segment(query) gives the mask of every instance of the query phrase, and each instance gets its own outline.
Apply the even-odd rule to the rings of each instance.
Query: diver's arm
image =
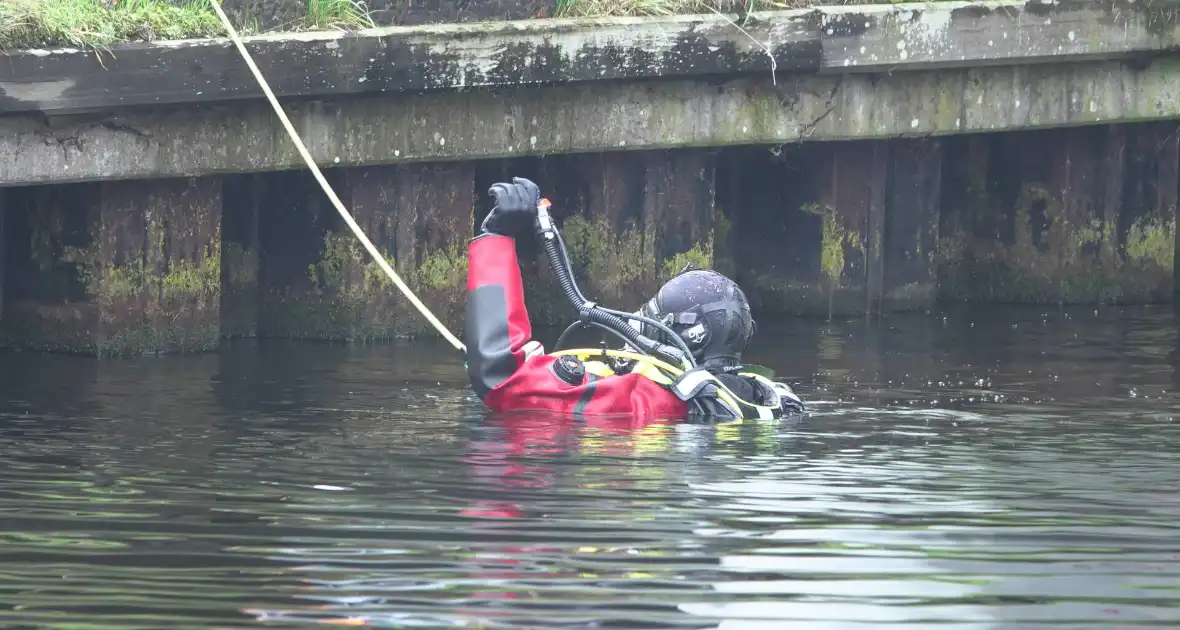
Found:
[[[687,407],[678,398],[645,376],[634,374],[596,376],[587,372],[576,359],[566,358],[559,366],[557,357],[545,355],[542,346],[533,339],[515,247],[515,238],[532,232],[540,196],[534,183],[515,177],[512,184],[495,184],[489,192],[496,198],[496,205],[481,227],[481,235],[469,243],[467,309],[464,335],[467,354],[467,372],[474,391],[487,407],[495,411],[520,410],[539,410],[593,414],[604,413],[644,414],[665,417],[679,417]]]
[[[497,389],[523,365],[531,350],[539,350],[540,346],[535,342],[531,343],[531,324],[525,307],[523,286],[513,238],[496,234],[486,233],[474,239],[469,246],[465,335],[467,351],[467,372],[473,388],[479,397],[486,402],[490,393]]]

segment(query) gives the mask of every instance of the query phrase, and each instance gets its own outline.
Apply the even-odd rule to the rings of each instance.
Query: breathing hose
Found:
[[[687,348],[677,348],[646,337],[616,314],[586,299],[577,286],[559,234],[548,211],[548,201],[544,200],[538,206],[536,229],[554,274],[563,293],[578,312],[581,320],[609,329],[622,337],[634,347],[646,353],[669,358],[675,363],[692,367],[696,364]],[[671,338],[683,344],[677,335],[671,333]],[[652,320],[648,321],[662,328],[667,328]]]
[[[666,334],[676,343],[678,348],[690,359],[691,365],[695,365],[695,359],[692,359],[692,352],[681,338],[673,331],[664,324],[651,318],[634,313],[629,313],[597,305],[597,309],[625,320],[629,319],[645,323]],[[574,303],[575,307],[590,302],[579,289],[571,271],[572,267],[563,238],[559,230],[554,225],[553,233],[561,255],[561,266],[555,269],[554,274],[565,274],[578,295],[578,301]],[[555,347],[560,347],[561,342],[573,327],[586,322],[578,321],[571,325],[560,337]],[[627,338],[623,337],[624,343],[627,343]],[[613,333],[621,337],[621,333]]]

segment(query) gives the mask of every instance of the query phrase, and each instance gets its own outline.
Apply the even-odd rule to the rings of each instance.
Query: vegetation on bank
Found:
[[[0,0],[0,45],[7,49],[35,48],[39,47],[92,46],[97,47],[130,41],[216,36],[222,32],[220,23],[212,8],[202,4],[204,0],[171,4],[158,0],[115,0],[112,4],[101,0]]]
[[[895,4],[910,0],[557,0],[556,13],[558,17],[652,16],[707,13],[740,13],[801,8],[817,6],[885,4]],[[927,0],[937,2],[946,0]]]
[[[0,0],[0,47],[4,50],[55,47],[104,47],[119,43],[223,36],[224,32],[216,14],[206,0]],[[695,13],[728,13],[796,8],[809,6],[892,3],[900,0],[554,0],[556,17],[649,16]],[[277,31],[295,31],[363,28],[375,25],[364,5],[357,0],[307,0],[305,17],[297,23],[282,25]],[[256,33],[258,29],[248,23],[237,27],[244,34]]]
[[[224,28],[208,0],[4,0],[0,0],[0,46],[3,50],[62,47],[86,47],[99,48],[125,42],[167,40],[225,36]],[[307,0],[307,11],[303,20],[280,29],[290,31],[369,27],[374,25],[367,12],[355,0]],[[237,27],[242,34],[250,34],[258,30],[248,24]]]

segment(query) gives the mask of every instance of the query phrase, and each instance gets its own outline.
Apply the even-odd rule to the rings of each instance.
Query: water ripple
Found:
[[[426,369],[427,348],[283,345],[233,347],[219,356],[99,362],[12,354],[0,366],[0,462],[0,621],[12,628],[214,628],[335,624],[399,628],[850,628],[900,626],[1107,628],[1180,625],[1180,500],[1173,489],[1180,460],[1178,337],[1173,315],[1151,311],[1053,311],[898,316],[878,328],[841,322],[768,326],[756,361],[778,367],[808,398],[811,411],[805,419],[707,426],[482,415],[445,348]]]

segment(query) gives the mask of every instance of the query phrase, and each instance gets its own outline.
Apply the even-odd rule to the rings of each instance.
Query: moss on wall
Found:
[[[618,230],[603,218],[586,219],[579,214],[565,219],[561,228],[574,272],[586,286],[583,292],[603,299],[622,300],[628,293],[652,281],[656,267],[652,247],[645,242],[642,230],[630,225]]]
[[[1171,270],[1174,264],[1176,227],[1173,219],[1162,220],[1158,217],[1148,216],[1134,222],[1128,232],[1125,247],[1125,256],[1127,263],[1144,269]]]
[[[353,342],[371,342],[433,334],[433,328],[400,292],[351,232],[328,232],[323,239],[322,252],[317,262],[308,266],[307,273],[312,288],[306,292],[267,296],[271,334],[284,337]],[[400,264],[389,251],[382,252],[386,262],[437,317],[453,329],[461,322],[466,287],[467,253],[465,245],[454,244],[424,253],[422,263],[416,268],[409,264]]]
[[[149,219],[146,223],[143,255],[128,255],[123,263],[111,263],[100,240],[86,247],[63,247],[59,261],[73,265],[88,299],[97,309],[97,321],[91,346],[99,356],[113,356],[178,352],[201,352],[215,349],[220,338],[219,309],[221,286],[221,252],[219,230],[214,230],[211,241],[193,261],[178,257],[164,257],[165,228],[160,221]]]
[[[663,258],[656,256],[655,237],[630,223],[619,229],[603,218],[588,219],[578,214],[565,219],[561,229],[575,274],[585,294],[615,305],[635,305],[651,297],[660,285],[690,265],[694,268],[711,269],[714,263],[714,231],[705,229],[706,237],[685,251]],[[543,271],[552,274],[546,267]],[[631,306],[616,306],[623,309]]]
[[[1122,256],[1103,256],[1101,245],[1105,239],[1112,239],[1116,228],[1096,218],[1069,221],[1059,199],[1038,182],[1024,184],[1013,211],[1012,243],[1004,243],[969,238],[961,227],[955,226],[940,239],[939,260],[939,285],[941,297],[949,300],[1045,303],[1131,303],[1157,300],[1170,291],[1175,237],[1174,221],[1159,220],[1159,212],[1153,212],[1134,223],[1128,232]],[[1045,221],[1044,227],[1035,228],[1032,219],[1033,207],[1041,206]]]
[[[820,263],[822,290],[827,294],[827,314],[829,318],[839,314],[863,310],[863,297],[858,298],[862,283],[848,282],[846,272],[850,269],[847,257],[850,250],[855,250],[863,258],[865,250],[864,240],[860,234],[845,227],[838,216],[835,208],[825,204],[812,203],[801,206],[800,211],[821,217],[822,227],[820,237]],[[802,295],[796,294],[793,298],[809,304],[810,299],[806,299],[811,290],[805,290]],[[841,294],[840,305],[837,305],[837,294]]]

